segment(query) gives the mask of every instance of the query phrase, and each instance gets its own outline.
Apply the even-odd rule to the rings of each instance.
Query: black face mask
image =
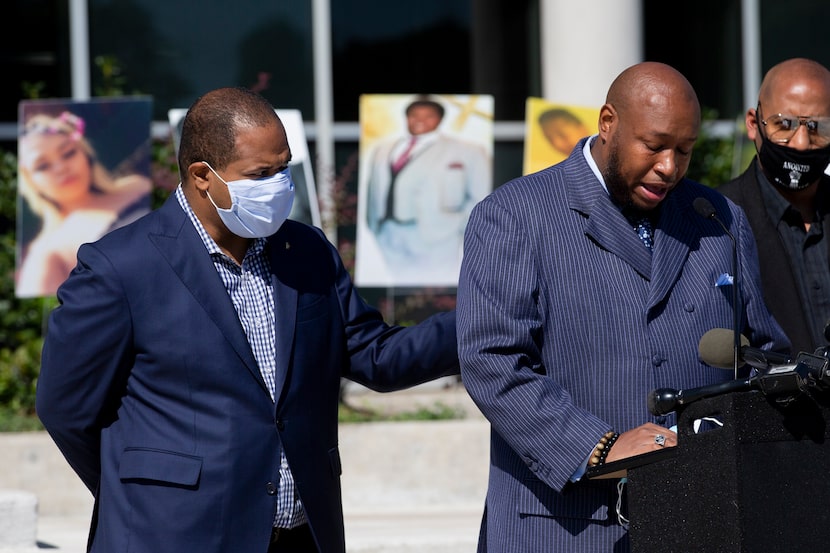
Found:
[[[774,183],[787,190],[800,190],[806,188],[820,177],[830,163],[830,145],[823,148],[801,151],[772,142],[761,132],[762,144],[758,154],[760,162],[766,175],[771,178]]]

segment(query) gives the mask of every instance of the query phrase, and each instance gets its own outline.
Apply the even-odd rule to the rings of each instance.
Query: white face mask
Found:
[[[228,188],[231,200],[230,209],[218,208],[208,192],[208,197],[226,227],[233,233],[244,238],[258,238],[270,236],[276,232],[287,218],[292,208],[294,196],[294,186],[288,168],[269,177],[258,179],[245,179],[226,182],[207,162],[203,162]]]

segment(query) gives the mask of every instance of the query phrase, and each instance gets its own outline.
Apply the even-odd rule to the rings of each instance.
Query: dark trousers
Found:
[[[271,543],[267,553],[319,553],[308,524],[305,524],[292,529],[285,529],[275,528],[272,534]]]

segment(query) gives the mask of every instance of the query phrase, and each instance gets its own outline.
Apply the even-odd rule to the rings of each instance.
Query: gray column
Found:
[[[91,86],[90,71],[88,20],[87,0],[70,0],[69,6],[71,74],[72,98],[80,101],[87,100],[91,97],[90,90]]]
[[[315,140],[316,152],[316,186],[321,215],[321,225],[327,237],[333,244],[337,245],[337,232],[336,209],[333,196],[333,188],[335,172],[335,162],[333,130],[333,93],[330,0],[314,0],[312,4],[314,79],[314,96],[316,136]]]
[[[542,91],[543,97],[554,102],[598,107],[603,104],[608,87],[613,79],[624,69],[643,60],[643,39],[642,8],[640,0],[540,0],[540,16]]]

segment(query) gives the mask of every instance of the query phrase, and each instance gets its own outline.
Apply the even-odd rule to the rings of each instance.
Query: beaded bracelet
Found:
[[[619,433],[613,431],[609,431],[604,434],[595,447],[588,464],[591,467],[595,467],[600,466],[604,463],[611,448],[619,436]]]

